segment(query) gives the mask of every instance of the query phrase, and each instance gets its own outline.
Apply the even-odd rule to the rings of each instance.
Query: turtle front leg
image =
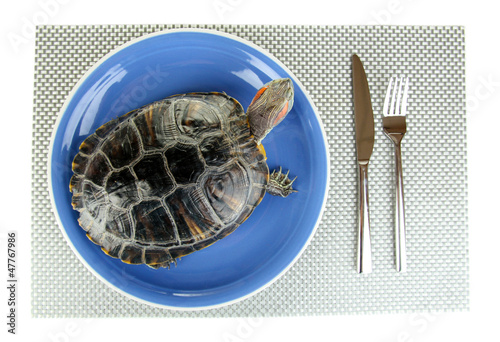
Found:
[[[277,196],[286,197],[293,192],[298,192],[291,187],[293,183],[297,177],[292,180],[288,178],[289,171],[285,174],[282,173],[282,170],[280,166],[279,171],[275,170],[271,173],[268,184],[266,189],[267,193],[272,194],[270,195]]]

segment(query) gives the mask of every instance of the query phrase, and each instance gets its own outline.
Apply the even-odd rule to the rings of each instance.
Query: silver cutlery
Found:
[[[395,223],[395,246],[396,268],[398,272],[405,272],[407,268],[406,247],[406,236],[405,217],[402,162],[401,151],[401,142],[406,132],[406,116],[408,96],[409,79],[404,77],[398,78],[391,78],[387,90],[383,108],[383,130],[387,137],[394,143],[395,159],[396,192]]]
[[[352,58],[353,78],[353,88],[355,123],[356,145],[356,150],[359,169],[359,205],[358,228],[357,261],[357,269],[358,273],[370,273],[372,270],[372,259],[370,235],[369,207],[368,188],[368,164],[373,150],[375,133],[374,132],[374,121],[370,95],[368,84],[364,68],[358,56],[353,54]]]

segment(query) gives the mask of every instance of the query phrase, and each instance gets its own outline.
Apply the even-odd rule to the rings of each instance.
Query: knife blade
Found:
[[[356,151],[359,168],[359,204],[358,227],[357,264],[357,269],[358,273],[368,273],[372,272],[372,261],[369,214],[368,179],[368,167],[370,158],[373,150],[375,133],[374,132],[374,121],[369,88],[364,68],[358,56],[354,54],[352,57],[352,66],[353,88],[356,146]]]

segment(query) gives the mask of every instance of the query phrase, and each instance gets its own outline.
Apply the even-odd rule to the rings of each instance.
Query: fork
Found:
[[[396,191],[395,230],[395,246],[396,268],[398,272],[405,272],[407,267],[406,256],[406,236],[404,199],[403,184],[403,176],[401,150],[401,142],[406,132],[406,115],[408,95],[409,79],[404,77],[398,78],[391,78],[387,90],[383,108],[383,129],[388,138],[394,143],[395,157]]]

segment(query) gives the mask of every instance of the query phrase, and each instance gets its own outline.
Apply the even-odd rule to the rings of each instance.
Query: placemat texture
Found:
[[[468,309],[468,259],[464,32],[462,27],[332,26],[134,25],[130,26],[42,26],[37,29],[34,104],[32,196],[32,313],[34,317],[162,317],[273,316],[409,312],[434,310],[451,311]],[[331,179],[328,203],[317,233],[298,262],[279,280],[263,291],[241,302],[221,308],[195,312],[178,312],[138,303],[115,292],[93,276],[75,256],[61,233],[51,209],[47,181],[47,158],[53,126],[68,93],[90,67],[111,50],[137,37],[162,30],[182,27],[208,28],[230,33],[248,40],[267,50],[287,66],[303,84],[317,106],[328,138],[331,162]],[[364,63],[370,86],[375,118],[376,139],[370,167],[370,206],[374,273],[360,275],[356,273],[357,181],[351,75],[351,56],[356,52]],[[389,78],[398,74],[408,75],[411,80],[408,113],[408,132],[403,142],[407,235],[408,273],[398,274],[394,266],[394,167],[392,143],[382,134],[381,108]]]

